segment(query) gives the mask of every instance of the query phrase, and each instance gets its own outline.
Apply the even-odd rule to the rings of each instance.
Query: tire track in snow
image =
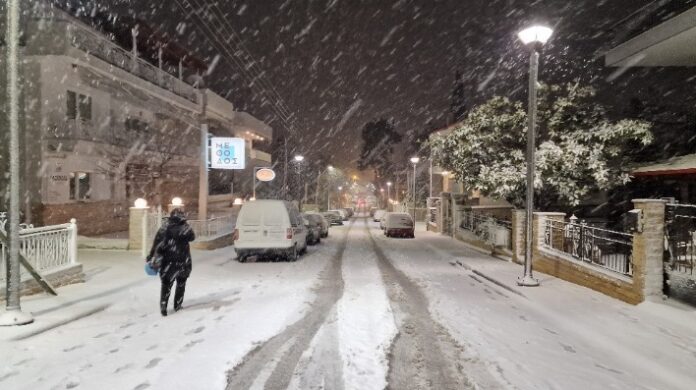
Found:
[[[342,237],[336,252],[325,269],[320,273],[318,285],[314,287],[316,296],[308,311],[302,319],[289,326],[281,333],[273,337],[247,354],[243,361],[227,373],[227,390],[251,389],[252,385],[259,385],[258,378],[261,373],[267,375],[269,363],[274,365],[263,386],[265,390],[287,389],[303,352],[309,348],[311,342],[321,327],[326,321],[336,304],[343,294],[344,282],[342,276],[342,261],[348,238],[348,233],[356,220],[352,220]],[[325,373],[326,377],[333,376],[336,380],[328,380],[334,383],[341,383],[342,372],[334,370]],[[336,346],[336,358],[340,359],[337,344]],[[328,364],[330,368],[336,365]]]
[[[478,388],[468,377],[462,364],[465,360],[463,347],[456,342],[449,332],[431,317],[428,301],[420,287],[401,271],[396,268],[377,243],[366,220],[365,227],[368,231],[373,248],[378,259],[378,265],[387,289],[398,328],[398,333],[391,346],[387,389],[401,390],[418,389],[446,390],[473,389]]]

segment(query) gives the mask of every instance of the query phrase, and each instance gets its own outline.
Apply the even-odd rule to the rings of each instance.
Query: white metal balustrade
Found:
[[[20,252],[39,273],[45,274],[77,264],[77,227],[75,219],[71,219],[71,223],[34,228],[32,227],[20,229]],[[0,284],[4,284],[6,280],[7,249],[0,241]],[[29,273],[22,269],[22,280],[30,278]],[[0,224],[0,230],[4,231],[5,221]]]

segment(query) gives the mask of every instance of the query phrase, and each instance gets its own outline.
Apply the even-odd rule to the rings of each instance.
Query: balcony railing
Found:
[[[610,28],[614,33],[613,46],[616,46],[633,38],[696,6],[696,0],[667,1],[661,0],[656,0],[646,5],[620,21]]]
[[[132,53],[126,50],[85,26],[75,23],[68,23],[68,41],[74,47],[128,72],[194,103],[198,103],[198,97],[195,88],[159,68],[140,58],[133,58]]]

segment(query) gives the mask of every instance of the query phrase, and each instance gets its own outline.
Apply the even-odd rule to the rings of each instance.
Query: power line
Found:
[[[193,4],[188,0],[184,0],[195,15],[199,22],[198,27],[205,31],[202,32],[210,38],[213,43],[218,45],[222,53],[229,62],[238,67],[240,72],[249,82],[249,87],[257,89],[263,96],[268,97],[270,94],[267,89],[263,84],[264,79],[263,74],[253,75],[237,57],[232,53],[227,44],[223,43],[216,35],[212,29],[201,16],[198,11],[193,10]],[[294,133],[295,130],[292,116],[283,104],[282,97],[274,90],[279,99],[278,103],[274,103],[273,99],[269,99],[271,107],[278,117],[288,130]],[[182,11],[186,12],[187,8],[183,6],[179,0],[174,0]],[[200,6],[197,2],[195,6]]]

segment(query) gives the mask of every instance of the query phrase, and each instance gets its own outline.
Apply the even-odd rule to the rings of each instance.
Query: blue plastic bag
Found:
[[[159,271],[155,270],[151,267],[149,262],[146,262],[144,268],[147,275],[151,276],[155,276],[159,273],[157,272]]]

